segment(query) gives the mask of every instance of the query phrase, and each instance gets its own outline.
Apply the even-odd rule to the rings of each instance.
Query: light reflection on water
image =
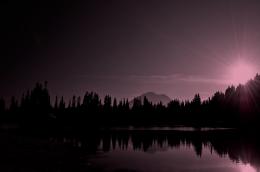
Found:
[[[133,130],[129,131],[92,131],[82,135],[56,135],[52,137],[44,136],[37,137],[28,135],[22,135],[7,133],[0,133],[0,171],[19,171],[23,172],[27,171],[44,172],[69,172],[73,171],[77,172],[134,172],[198,172],[259,172],[260,162],[260,142],[257,135],[253,133],[244,133],[240,131],[232,130],[220,130],[216,131],[212,130],[181,131],[149,130],[145,131],[139,130]]]
[[[220,155],[213,149],[211,143],[203,143],[200,154],[198,154],[198,148],[192,144],[188,142],[181,142],[175,146],[168,145],[167,139],[160,143],[155,140],[153,142],[144,152],[142,142],[140,147],[136,148],[133,143],[131,137],[129,137],[127,143],[124,145],[117,140],[116,140],[114,144],[111,138],[108,151],[104,151],[104,145],[104,140],[101,139],[100,145],[98,147],[98,154],[90,159],[90,163],[94,166],[99,167],[102,171],[109,172],[123,172],[130,171],[143,172],[147,171],[152,172],[168,172],[172,171],[179,172],[244,172],[257,172],[257,169],[248,163],[245,163],[240,160],[235,161],[230,159],[229,154],[224,154]]]
[[[208,131],[215,130],[213,131],[220,130],[234,130],[234,128],[217,128],[205,127],[201,128],[187,127],[183,126],[171,127],[148,127],[150,128],[144,127],[135,127],[129,126],[131,127],[114,127],[109,129],[112,131],[199,131]],[[107,129],[102,129],[105,130]]]

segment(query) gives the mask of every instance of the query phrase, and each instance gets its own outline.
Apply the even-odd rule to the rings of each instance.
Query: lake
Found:
[[[34,136],[15,133],[1,133],[0,149],[1,153],[0,158],[0,171],[51,171],[55,172],[62,171],[125,172],[143,172],[147,171],[154,172],[168,172],[172,171],[179,172],[189,172],[193,171],[206,172],[255,172],[260,171],[259,167],[260,157],[259,141],[255,135],[241,132],[231,129],[226,129],[216,130],[212,129],[198,130],[191,130],[153,129],[149,130],[143,129],[118,129],[114,130],[104,130],[88,132],[84,135],[68,135],[38,136]]]

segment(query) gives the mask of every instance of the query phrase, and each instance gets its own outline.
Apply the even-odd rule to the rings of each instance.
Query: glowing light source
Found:
[[[256,169],[254,168],[249,164],[242,164],[240,165],[239,166],[240,172],[256,172]]]
[[[254,66],[242,60],[239,60],[233,64],[229,67],[230,72],[229,73],[229,79],[231,83],[232,84],[236,85],[240,84],[244,84],[249,80],[251,79],[256,75],[257,71]]]

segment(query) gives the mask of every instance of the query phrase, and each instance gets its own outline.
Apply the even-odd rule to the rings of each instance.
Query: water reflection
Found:
[[[213,171],[244,172],[257,172],[259,165],[259,157],[260,157],[257,138],[256,140],[254,136],[250,136],[234,130],[216,131],[208,131],[157,131],[131,131],[104,133],[100,136],[100,143],[97,149],[101,152],[100,154],[102,158],[93,158],[91,161],[93,165],[103,169],[103,171],[125,171],[129,170],[136,171],[184,171],[182,172],[194,171],[215,172]]]
[[[36,137],[22,135],[0,134],[1,139],[0,144],[0,171],[51,171],[55,172],[62,171],[85,171],[97,172],[141,171],[154,171],[162,172],[175,171],[188,172],[192,171],[209,172],[215,172],[219,171],[226,172],[259,172],[260,154],[259,142],[255,134],[250,134],[241,132],[234,130],[202,130],[189,131],[169,130],[118,130],[108,131],[105,130],[97,132],[90,132],[76,136],[75,134],[67,135],[55,135],[51,137],[46,137],[42,136]]]

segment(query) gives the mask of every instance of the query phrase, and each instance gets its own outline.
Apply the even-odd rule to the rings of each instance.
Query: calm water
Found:
[[[7,133],[1,134],[0,149],[1,153],[0,158],[0,171],[78,171],[121,172],[131,171],[142,172],[148,171],[153,172],[189,172],[193,171],[206,172],[255,172],[259,171],[260,154],[259,143],[254,135],[243,134],[233,130],[209,130],[197,131],[193,130],[189,131],[173,130],[115,130],[109,131],[91,132],[83,136],[73,137],[64,136],[42,137],[36,137]]]
[[[159,172],[157,171],[166,172],[174,171],[179,172],[189,172],[193,171],[208,172],[254,172],[257,170],[249,163],[238,162],[234,162],[227,156],[220,157],[216,152],[212,152],[210,148],[206,146],[203,146],[203,151],[200,157],[197,156],[193,147],[189,145],[184,144],[178,147],[170,148],[165,144],[163,148],[159,148],[155,145],[147,150],[147,152],[139,151],[134,150],[131,145],[125,150],[118,148],[98,156],[92,158],[91,163],[106,171],[142,171]]]

